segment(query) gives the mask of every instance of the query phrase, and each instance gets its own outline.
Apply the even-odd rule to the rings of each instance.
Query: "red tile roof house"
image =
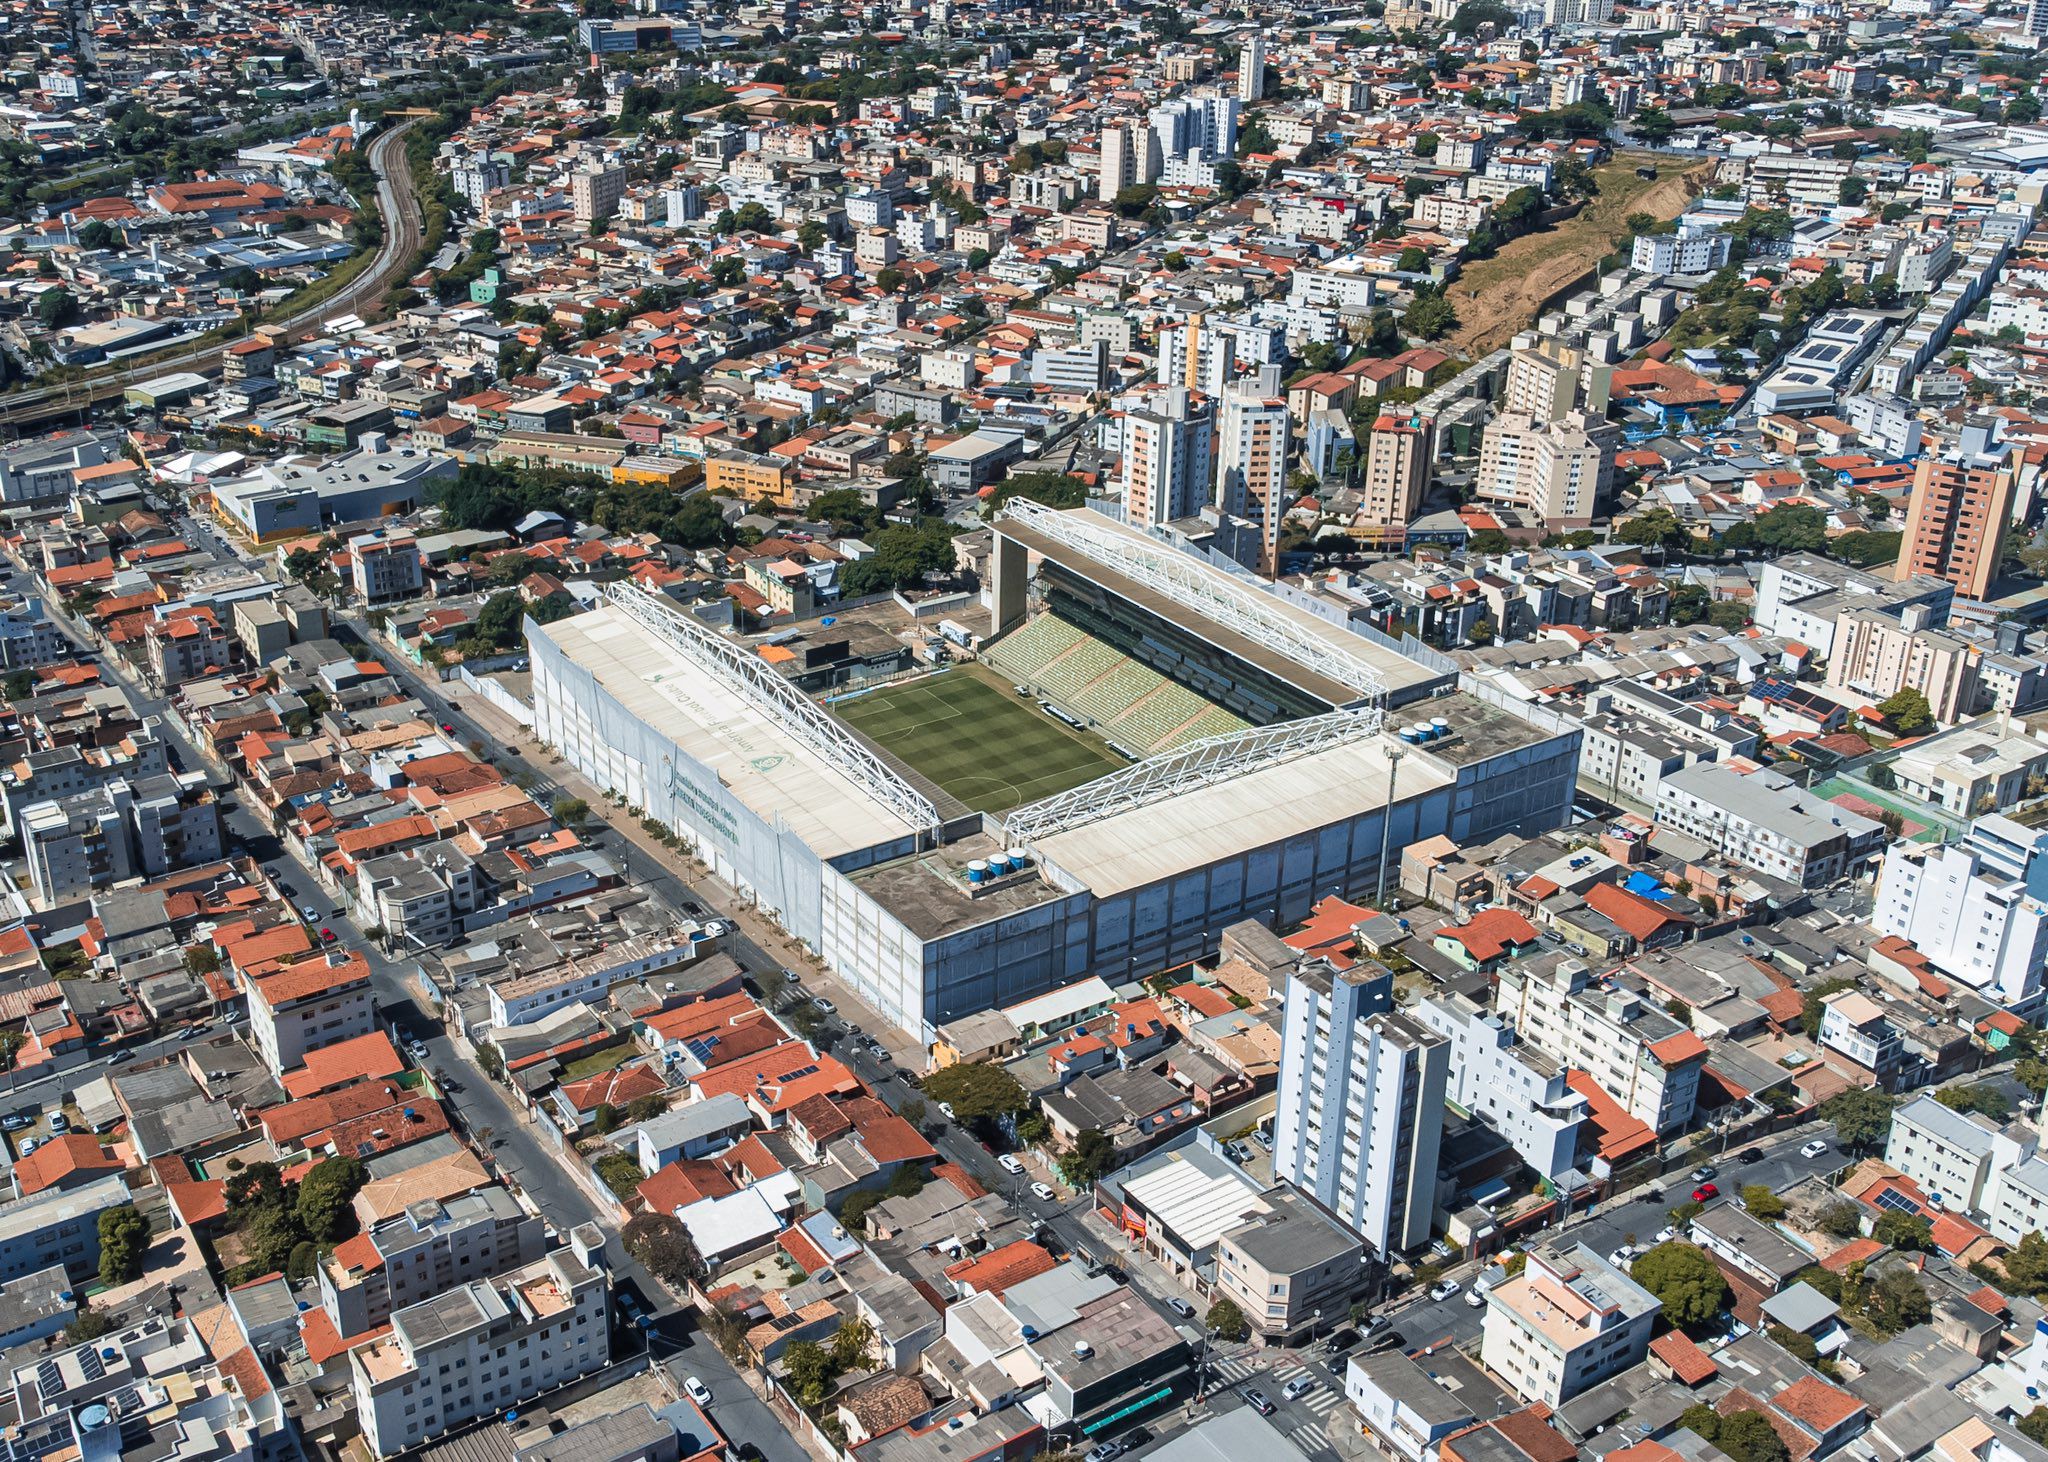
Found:
[[[1433,942],[1437,950],[1468,970],[1490,970],[1509,959],[1525,954],[1537,942],[1538,930],[1525,918],[1509,910],[1496,908],[1482,911],[1465,924],[1446,927],[1438,931]]]

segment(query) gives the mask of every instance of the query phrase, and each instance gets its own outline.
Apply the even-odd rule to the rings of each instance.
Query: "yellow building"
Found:
[[[628,456],[611,468],[611,481],[618,485],[649,484],[671,488],[689,487],[703,476],[703,466],[699,461],[655,456]]]
[[[710,459],[706,465],[706,480],[710,491],[739,497],[749,503],[768,496],[779,504],[786,502],[799,476],[794,465],[769,456],[741,453],[732,453]]]

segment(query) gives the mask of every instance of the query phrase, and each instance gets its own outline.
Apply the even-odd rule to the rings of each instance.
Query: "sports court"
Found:
[[[916,772],[977,811],[995,813],[1057,793],[1125,766],[1109,748],[1061,723],[983,667],[964,664],[933,675],[839,701],[830,707],[836,715]]]

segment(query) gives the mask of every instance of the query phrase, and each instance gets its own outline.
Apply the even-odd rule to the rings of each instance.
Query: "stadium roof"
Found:
[[[1156,616],[1200,636],[1218,648],[1336,708],[1361,701],[1361,691],[1220,622],[1196,609],[1119,572],[1109,556],[1098,556],[1071,543],[1058,541],[1014,516],[997,519],[996,530],[1050,560],[1124,598]],[[1399,706],[1446,684],[1450,678],[1259,588],[1256,581],[1235,575],[1192,555],[1175,553],[1173,561],[1197,578],[1212,581],[1218,594],[1252,594],[1261,611],[1306,639],[1326,645],[1333,661],[1343,656],[1372,668],[1384,686],[1388,705]],[[1160,542],[1113,519],[1085,510],[1074,510],[1089,531],[1107,540],[1126,539],[1134,551],[1172,551]]]
[[[1377,735],[1286,759],[1218,783],[1198,787],[1033,841],[1041,856],[1102,897],[1166,879],[1377,810],[1388,802],[1390,739]],[[1460,739],[1433,748],[1409,747],[1400,759],[1393,800],[1398,803],[1450,786],[1462,767],[1550,735],[1465,694],[1431,700],[1429,710],[1448,717]]]
[[[732,795],[770,825],[780,819],[823,859],[897,840],[920,830],[785,731],[764,708],[679,653],[618,606],[609,604],[542,628],[568,659],[587,670],[625,709],[713,771]]]

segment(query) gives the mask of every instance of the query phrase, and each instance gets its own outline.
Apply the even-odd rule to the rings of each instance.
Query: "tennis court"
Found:
[[[1068,789],[1127,765],[1104,745],[1058,721],[983,666],[963,666],[837,702],[830,708],[845,722],[971,808],[994,814]]]

